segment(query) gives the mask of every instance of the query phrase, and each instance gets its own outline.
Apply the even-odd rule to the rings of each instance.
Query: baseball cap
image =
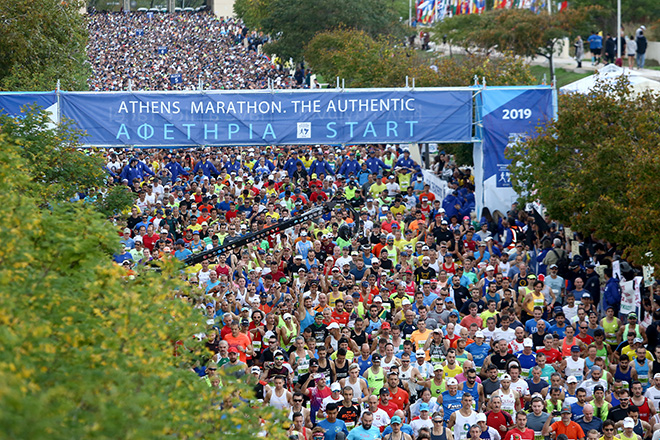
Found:
[[[235,347],[231,347],[228,349],[228,353],[238,353],[238,349]]]
[[[571,352],[580,352],[580,350],[579,346],[575,345],[571,347]]]
[[[485,270],[488,271],[494,271],[495,269],[492,265],[488,265]]]
[[[338,391],[336,392],[341,391],[341,387],[339,383],[335,382],[332,385],[331,383],[330,390],[333,392]]]
[[[458,385],[458,381],[454,378],[449,378],[446,383],[447,383],[448,387],[450,385]]]
[[[404,298],[401,303],[403,305],[409,305],[411,304],[409,299],[405,298]]]
[[[421,403],[419,408],[420,412],[423,411],[430,411],[430,407],[429,407],[428,403],[422,402],[424,403]]]
[[[503,376],[502,374],[501,380],[507,380],[511,381],[511,376],[508,374],[504,374]]]
[[[325,380],[325,374],[323,373],[316,373],[314,377],[315,380]]]
[[[567,383],[576,383],[578,382],[576,377],[571,375],[566,380]]]
[[[424,350],[417,350],[416,352],[416,356],[425,356],[426,354]]]
[[[485,414],[483,413],[478,413],[476,417],[476,422],[486,422],[487,420],[487,418]]]
[[[391,324],[388,322],[383,322],[381,326],[382,329],[389,329],[391,328]]]
[[[391,419],[391,424],[401,424],[402,422],[400,417],[398,416],[393,416]]]
[[[531,339],[527,338],[523,340],[523,347],[533,347],[533,341]]]
[[[455,302],[453,297],[449,296],[446,299],[445,297],[445,302],[448,303],[453,303]]]
[[[562,407],[561,414],[571,414],[572,412],[570,407],[568,406]]]
[[[256,366],[253,366],[251,369],[251,373],[253,374],[257,374],[261,373],[261,371],[260,367]]]
[[[635,338],[633,341],[633,343],[643,343],[643,339],[641,338]]]
[[[623,421],[623,427],[626,428],[633,428],[635,427],[635,423],[633,419],[630,417],[626,417]]]
[[[637,317],[636,313],[631,313],[629,314],[628,314],[627,318],[630,319],[637,319]]]
[[[660,373],[656,373],[653,378],[655,379],[660,378]]]
[[[386,388],[388,387],[384,387],[380,389],[379,394],[379,395],[390,394],[390,391]]]
[[[434,367],[434,373],[435,371],[439,371],[443,370],[443,366],[440,364],[436,364]]]
[[[483,332],[482,331],[478,331],[476,332],[475,333],[475,338],[485,338],[485,336]]]

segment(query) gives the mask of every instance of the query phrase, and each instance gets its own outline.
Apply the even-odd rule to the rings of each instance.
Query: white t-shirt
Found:
[[[431,419],[430,418],[425,420],[424,420],[420,418],[412,421],[411,421],[410,425],[413,430],[415,439],[418,436],[420,429],[425,427],[430,429],[431,431],[433,428],[433,423]]]
[[[390,423],[390,418],[386,412],[382,409],[379,408],[377,411],[372,413],[373,415],[373,426],[379,428],[384,426],[388,426]]]
[[[648,398],[655,406],[656,411],[660,411],[660,390],[654,386],[650,388],[644,393],[644,396]]]
[[[506,331],[501,328],[497,328],[494,332],[493,338],[497,341],[502,339],[506,339],[507,344],[514,340],[515,340],[515,330],[509,327]]]

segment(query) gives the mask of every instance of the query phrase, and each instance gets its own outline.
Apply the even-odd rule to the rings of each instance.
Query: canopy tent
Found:
[[[625,76],[636,93],[642,93],[647,90],[660,92],[660,82],[644,77],[638,72],[625,68],[618,67],[612,63],[595,72],[597,73],[581,79],[565,86],[559,90],[563,93],[587,93],[594,88],[598,81],[609,83],[614,83],[620,76]]]

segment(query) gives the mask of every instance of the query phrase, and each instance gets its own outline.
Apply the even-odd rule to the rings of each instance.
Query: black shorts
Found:
[[[603,48],[592,48],[594,49],[590,49],[592,54],[595,55],[601,55],[602,49]]]

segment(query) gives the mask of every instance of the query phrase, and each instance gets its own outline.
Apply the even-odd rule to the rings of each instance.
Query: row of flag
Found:
[[[446,17],[451,17],[456,15],[479,14],[483,13],[486,9],[486,0],[416,0],[416,18],[418,24],[428,25],[438,21],[442,21]],[[529,9],[538,13],[547,9],[547,0],[495,0],[493,9]],[[567,8],[568,4],[567,0],[558,0],[553,8],[554,11],[560,11]]]

